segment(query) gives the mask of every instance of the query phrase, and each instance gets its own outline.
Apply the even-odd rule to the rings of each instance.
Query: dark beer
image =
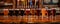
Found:
[[[14,15],[14,10],[9,10],[9,15],[12,16]]]
[[[15,16],[19,16],[19,10],[15,10]]]
[[[36,15],[40,16],[38,15],[40,15],[40,10],[36,10]]]
[[[55,16],[56,14],[56,10],[54,9],[52,9],[52,15]]]
[[[51,10],[47,10],[47,15],[50,16],[51,14]]]
[[[23,16],[25,13],[24,12],[26,11],[22,10],[19,10],[19,15]]]

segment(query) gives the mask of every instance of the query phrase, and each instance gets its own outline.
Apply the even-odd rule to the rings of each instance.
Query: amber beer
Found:
[[[35,15],[35,10],[33,9],[30,10],[31,15]]]
[[[4,9],[4,16],[8,16],[8,9]]]
[[[45,10],[47,9],[43,8],[41,10],[42,16],[47,16],[45,15],[47,11]]]

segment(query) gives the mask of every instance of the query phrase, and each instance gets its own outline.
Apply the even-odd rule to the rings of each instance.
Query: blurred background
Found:
[[[59,22],[60,22],[60,0],[0,0],[0,22],[1,24],[29,24],[30,23],[30,24],[57,24],[57,23],[60,24]],[[47,17],[44,17],[42,18],[42,13],[41,10],[42,10],[42,8],[45,8],[47,10],[47,13],[48,13],[48,11],[50,11],[50,14],[49,14],[50,16],[48,16],[48,14],[46,14]],[[53,16],[54,13],[55,12],[55,16]],[[53,11],[53,9],[56,11],[52,12]],[[48,18],[47,18],[48,17]]]

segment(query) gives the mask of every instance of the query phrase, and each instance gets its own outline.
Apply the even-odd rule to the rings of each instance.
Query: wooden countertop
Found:
[[[52,16],[48,17],[50,18],[44,17],[42,21],[42,16],[39,16],[39,17],[35,15],[26,16],[25,14],[25,16],[21,17],[23,16],[17,16],[19,17],[13,16],[14,17],[10,16],[6,17],[4,16],[0,16],[0,22],[22,22],[20,21],[29,22],[60,22],[60,15],[56,15],[56,17],[53,17],[53,21],[52,18]]]

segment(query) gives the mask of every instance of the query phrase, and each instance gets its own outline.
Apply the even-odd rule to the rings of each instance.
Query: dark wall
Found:
[[[60,0],[59,0],[58,5],[59,8],[60,6]]]

